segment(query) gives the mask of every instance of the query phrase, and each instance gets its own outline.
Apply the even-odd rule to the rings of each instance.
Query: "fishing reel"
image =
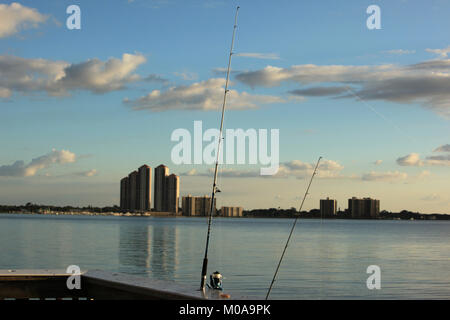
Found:
[[[210,275],[210,284],[208,284],[208,287],[213,289],[216,290],[223,290],[222,283],[222,275],[217,271]]]

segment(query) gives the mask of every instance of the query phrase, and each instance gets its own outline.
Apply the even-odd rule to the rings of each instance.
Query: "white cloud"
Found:
[[[383,53],[398,55],[411,54],[413,54],[417,51],[413,50],[397,49],[393,49],[395,50],[391,50],[383,51]]]
[[[279,60],[280,58],[278,54],[274,53],[236,53],[235,56],[251,58],[262,59],[275,60]]]
[[[194,72],[174,72],[174,76],[175,75],[180,78],[187,81],[193,81],[198,79],[198,74]]]
[[[419,154],[415,153],[411,153],[403,157],[401,157],[397,159],[397,163],[402,166],[415,166],[419,167],[426,166],[450,166],[450,154],[448,155],[429,156],[424,159],[421,159]]]
[[[98,173],[96,169],[92,169],[92,170],[80,172],[75,175],[77,175],[85,177],[92,177],[96,175],[98,174],[96,173]]]
[[[48,17],[40,13],[35,9],[27,7],[15,2],[14,2],[9,5],[7,4],[0,4],[0,38],[7,37],[17,33],[22,29],[33,28],[37,28],[39,24],[40,24],[46,21]]]
[[[192,169],[187,172],[181,174],[181,176],[195,176],[199,175],[197,170],[196,169]]]
[[[13,56],[0,56],[0,97],[5,98],[11,96],[12,92],[15,91],[25,94],[33,92],[43,91],[54,96],[66,95],[68,92],[78,90],[87,90],[96,93],[102,93],[122,89],[128,83],[140,80],[140,76],[133,73],[140,64],[144,63],[146,59],[143,55],[137,54],[123,54],[122,59],[111,58],[104,62],[97,59],[90,59],[84,62],[73,64],[63,61],[54,61],[42,59],[29,59]]]
[[[450,144],[445,144],[447,145],[443,145],[435,149],[433,152],[450,152]]]
[[[29,59],[13,56],[0,56],[0,90],[5,90],[5,98],[11,95],[13,91],[18,91],[24,93],[35,91],[45,91],[49,92],[56,91],[56,85],[65,75],[64,69],[70,65],[62,61],[51,61],[43,59]]]
[[[185,86],[180,86],[172,87],[165,91],[155,90],[144,96],[135,100],[124,99],[124,103],[128,104],[136,110],[164,111],[177,109],[186,110],[201,110],[205,111],[214,110],[218,110],[222,107],[225,79],[220,78],[216,78],[198,82]],[[231,109],[240,109],[257,108],[263,104],[283,103],[287,101],[279,97],[264,95],[253,95],[246,92],[239,92],[235,90],[230,90],[227,99],[227,107]]]
[[[122,59],[111,58],[104,62],[97,59],[91,59],[85,62],[71,65],[64,70],[65,74],[60,80],[59,84],[64,91],[69,90],[83,89],[92,91],[98,93],[102,93],[122,89],[126,83],[133,82],[141,79],[139,76],[133,73],[138,66],[146,62],[146,58],[140,54],[128,54],[126,53],[122,55]]]
[[[259,177],[264,178],[287,178],[291,177],[301,179],[311,176],[315,167],[315,163],[309,163],[298,160],[293,160],[293,161],[282,163],[279,166],[278,172],[274,175],[270,176],[262,176],[259,169],[257,170],[241,170],[230,168],[221,168],[219,172],[219,177],[238,178],[255,178]],[[320,164],[318,169],[317,176],[319,178],[346,178],[340,175],[340,172],[344,167],[337,162],[332,160],[323,160]],[[210,168],[208,172],[198,172],[195,168],[181,175],[188,176],[210,176],[214,173],[214,169]]]
[[[236,75],[237,80],[252,87],[260,86],[265,87],[272,87],[279,86],[285,82],[291,82],[303,85],[309,85],[314,84],[319,86],[298,89],[290,92],[297,95],[324,96],[331,96],[337,98],[345,98],[371,100],[381,100],[398,103],[419,103],[446,118],[450,118],[450,59],[428,61],[404,66],[388,64],[372,66],[366,65],[359,66],[333,65],[320,66],[311,64],[297,65],[286,68],[268,66],[259,70],[242,72]],[[345,94],[349,89],[356,94],[349,93]],[[339,84],[339,86],[329,86],[334,84]]]
[[[319,66],[311,64],[305,65],[295,65],[288,68],[283,68],[272,66],[268,66],[261,70],[244,72],[235,76],[238,80],[248,85],[253,86],[273,87],[279,85],[283,82],[294,82],[303,84],[333,82],[345,82],[350,83],[372,77],[375,75],[380,78],[386,77],[385,72],[389,70],[393,66],[349,66],[335,65]]]
[[[292,160],[294,161],[286,162],[281,164],[278,172],[274,177],[288,177],[292,176],[301,179],[311,176],[313,172],[315,167],[315,163],[311,163],[303,162],[299,160]],[[342,178],[340,172],[344,167],[337,162],[332,160],[322,160],[318,167],[317,176],[319,178]]]
[[[374,165],[381,165],[383,161],[384,160],[376,160],[374,163]]]
[[[426,51],[437,55],[441,58],[447,58],[449,53],[450,53],[450,46],[446,47],[448,48],[438,49],[426,49]]]
[[[49,167],[53,164],[59,164],[72,163],[76,161],[76,155],[68,150],[60,150],[60,151],[53,149],[52,152],[34,159],[30,163],[26,165],[24,161],[17,161],[10,165],[6,165],[0,166],[0,176],[23,177],[30,177],[36,174],[38,170],[44,169]]]
[[[433,156],[426,157],[425,164],[433,166],[450,166],[450,154],[449,155]]]
[[[164,85],[166,85],[170,83],[170,81],[169,80],[165,78],[160,75],[156,74],[150,74],[141,80],[153,83],[158,83]]]
[[[401,157],[397,159],[397,163],[402,166],[423,166],[424,164],[424,162],[420,159],[420,155],[416,153],[411,153],[403,157]]]
[[[395,182],[400,180],[404,180],[408,178],[408,174],[400,172],[397,171],[393,172],[387,171],[389,172],[376,172],[372,171],[369,173],[365,173],[367,174],[362,175],[361,179],[365,181],[378,181],[391,182]]]
[[[412,183],[427,177],[432,173],[426,170],[417,175],[410,176],[406,173],[395,171],[380,172],[372,171],[360,175],[356,174],[342,174],[344,166],[336,161],[330,160],[322,160],[319,166],[317,173],[316,178],[321,179],[334,179],[354,181],[377,182],[383,182],[392,183],[399,182]],[[271,179],[275,178],[282,179],[294,178],[299,179],[309,179],[313,173],[316,164],[297,160],[293,160],[288,162],[280,163],[278,172],[274,175],[270,176],[260,176],[260,170],[244,170],[232,168],[220,168],[219,175],[220,178],[258,178]],[[199,172],[196,168],[182,174],[182,176],[205,176],[212,177],[214,172],[213,168],[208,169],[210,170]]]

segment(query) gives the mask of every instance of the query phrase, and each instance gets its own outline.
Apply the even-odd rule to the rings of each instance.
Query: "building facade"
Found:
[[[167,189],[166,184],[169,173],[169,168],[164,165],[161,165],[155,168],[154,195],[154,207],[155,211],[160,212],[164,212],[168,211],[167,202]]]
[[[130,173],[128,177],[129,187],[129,205],[128,209],[131,210],[137,210],[138,205],[139,201],[138,191],[139,185],[139,178],[138,173],[139,172],[135,171],[131,173]]]
[[[182,212],[183,216],[209,216],[211,208],[211,197],[207,196],[199,197],[194,197],[189,195],[182,198]],[[214,216],[216,212],[215,200],[214,202],[213,211]]]
[[[166,178],[167,196],[167,211],[173,213],[178,214],[179,204],[179,177],[174,174],[172,174]]]
[[[121,179],[120,184],[120,206],[122,210],[138,211],[147,212],[151,210],[151,169],[148,165],[143,165],[136,171],[131,172],[127,177]]]
[[[224,205],[221,209],[221,213],[222,217],[242,217],[243,215],[243,208],[241,207],[224,207]]]
[[[195,216],[195,198],[190,195],[182,197],[182,215],[185,216]]]
[[[120,208],[124,210],[129,208],[129,199],[128,190],[129,192],[128,186],[129,182],[128,181],[128,177],[124,177],[126,178],[121,179],[120,184]]]
[[[139,189],[138,192],[138,205],[137,209],[143,211],[147,212],[151,210],[151,189],[152,171],[150,167],[146,165],[142,165],[138,170]]]
[[[321,199],[320,202],[320,208],[321,216],[329,217],[331,216],[335,216],[337,213],[337,201],[333,199],[329,199],[327,196],[327,199]]]
[[[348,208],[350,213],[353,218],[376,218],[379,216],[380,208],[380,201],[375,199],[367,198],[360,199],[355,197],[348,200]]]

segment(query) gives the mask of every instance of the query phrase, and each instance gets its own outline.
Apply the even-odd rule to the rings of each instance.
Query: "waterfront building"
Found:
[[[211,197],[207,196],[199,197],[194,197],[189,195],[182,198],[182,210],[184,216],[207,216],[210,214],[211,204]],[[214,200],[213,215],[217,212],[216,211],[215,201]]]
[[[152,172],[151,168],[147,165],[143,165],[138,169],[139,183],[138,198],[139,202],[138,203],[137,210],[147,212],[151,210],[151,186]]]
[[[185,216],[194,216],[195,214],[195,198],[190,195],[186,196],[183,196],[182,199],[182,215]]]
[[[146,212],[151,210],[151,169],[148,165],[143,165],[136,171],[131,172],[127,177],[121,179],[120,184],[120,206],[122,210],[129,210],[144,211]]]
[[[355,197],[348,200],[348,208],[350,213],[353,218],[375,218],[379,216],[380,208],[380,201],[375,199],[367,198],[360,199]]]
[[[133,172],[129,174],[128,179],[129,185],[128,190],[129,188],[129,205],[128,209],[131,210],[137,210],[139,201],[139,197],[138,190],[140,184],[139,179],[138,171],[133,171]]]
[[[363,200],[355,197],[350,198],[352,199],[348,199],[348,209],[352,217],[352,218],[363,217],[364,215],[364,205]]]
[[[321,199],[320,202],[320,208],[321,216],[325,217],[334,216],[337,214],[337,201],[333,199],[329,199],[327,196],[327,199]]]
[[[195,202],[195,215],[198,216],[209,216],[211,208],[211,197],[206,195],[202,197],[196,197]],[[213,212],[213,216],[215,213],[215,207],[214,205]]]
[[[167,198],[167,204],[166,204],[168,213],[169,212],[175,213],[177,214],[178,213],[179,201],[179,177],[174,174],[172,174],[166,178]]]
[[[184,197],[183,196],[182,211],[183,215],[186,216],[200,216],[199,211],[200,206],[199,205],[201,204],[198,199],[200,199],[200,197],[196,197],[189,195]],[[202,215],[206,217],[206,214]]]
[[[224,207],[224,205],[221,209],[221,213],[222,217],[242,217],[243,215],[243,208],[241,207]]]
[[[167,204],[167,186],[166,188],[167,177],[169,174],[169,169],[166,165],[161,165],[155,168],[154,195],[154,207],[155,211],[160,212],[164,212],[168,211]]]
[[[365,212],[372,218],[376,218],[379,216],[380,210],[380,201],[375,199],[368,198],[364,198]]]
[[[128,177],[124,177],[126,178],[121,179],[120,184],[120,208],[123,210],[125,210],[129,208],[129,191],[128,186],[129,182],[128,181]]]

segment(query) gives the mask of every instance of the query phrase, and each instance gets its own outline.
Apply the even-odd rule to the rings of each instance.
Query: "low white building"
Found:
[[[222,207],[221,209],[221,213],[222,217],[242,217],[243,215],[243,208],[241,207]]]

